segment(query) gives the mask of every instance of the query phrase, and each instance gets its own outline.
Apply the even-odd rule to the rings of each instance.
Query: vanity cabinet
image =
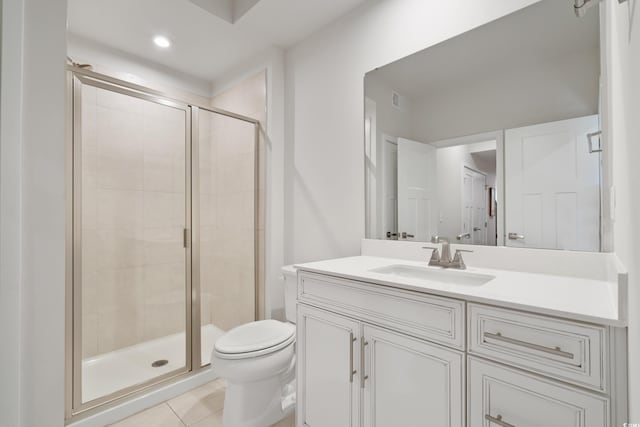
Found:
[[[404,426],[449,427],[613,427],[627,422],[626,381],[626,330],[450,298],[304,271],[298,271],[297,427],[373,427]]]
[[[457,301],[437,298],[410,300],[411,293],[399,291],[387,304],[362,304],[385,296],[376,292],[365,292],[354,282],[300,273],[297,315],[297,376],[298,398],[296,425],[300,427],[379,426],[463,427],[465,423],[465,353],[401,332],[404,327],[421,335],[427,333],[443,340],[453,342],[462,337],[464,306]],[[329,292],[340,281],[351,294]],[[373,317],[371,311],[378,311]]]

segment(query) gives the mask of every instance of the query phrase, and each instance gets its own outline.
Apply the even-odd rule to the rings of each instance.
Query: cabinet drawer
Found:
[[[368,322],[459,349],[464,349],[464,302],[459,300],[436,297],[414,292],[305,272],[298,272],[298,301],[348,315]]]
[[[606,352],[607,328],[502,309],[475,304],[468,304],[469,332],[469,353],[480,355],[535,372],[599,391],[606,391]]]
[[[538,426],[561,427],[610,427],[608,416],[609,402],[606,398],[575,388],[494,364],[469,357],[468,391],[469,395],[469,427],[516,427]]]

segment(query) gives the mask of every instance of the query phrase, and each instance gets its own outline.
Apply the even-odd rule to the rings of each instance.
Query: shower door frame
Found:
[[[263,208],[260,204],[260,122],[256,119],[213,107],[206,107],[177,99],[165,93],[76,66],[67,65],[67,92],[66,115],[67,124],[66,163],[66,255],[65,364],[65,423],[81,419],[123,402],[128,398],[138,396],[176,381],[196,374],[208,368],[201,361],[200,235],[199,119],[201,110],[250,123],[254,126],[254,292],[255,320],[263,318],[264,284],[260,269],[260,239],[259,218]],[[82,402],[82,326],[81,223],[79,219],[82,211],[81,176],[81,148],[82,143],[81,88],[83,84],[185,111],[185,233],[184,244],[186,265],[185,286],[186,324],[185,333],[185,366],[175,370],[87,402]]]

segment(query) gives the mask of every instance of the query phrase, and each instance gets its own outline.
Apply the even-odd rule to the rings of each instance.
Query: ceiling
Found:
[[[72,34],[210,81],[224,72],[274,46],[288,47],[317,31],[367,0],[261,0],[256,3],[233,24],[187,0],[68,0],[68,31]],[[163,50],[153,45],[152,39],[157,34],[166,35],[173,43],[169,49]]]
[[[556,0],[545,0],[500,19],[368,73],[382,80],[403,95],[413,99],[423,98],[427,95],[447,90],[472,80],[498,74],[508,68],[515,69],[546,61],[550,62],[579,51],[599,50],[599,20],[597,8],[592,8],[583,19],[575,16],[572,2]]]

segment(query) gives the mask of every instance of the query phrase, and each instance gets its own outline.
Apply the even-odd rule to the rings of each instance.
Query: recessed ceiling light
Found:
[[[154,43],[159,47],[164,48],[169,48],[171,44],[170,40],[166,37],[158,35],[153,38]]]

